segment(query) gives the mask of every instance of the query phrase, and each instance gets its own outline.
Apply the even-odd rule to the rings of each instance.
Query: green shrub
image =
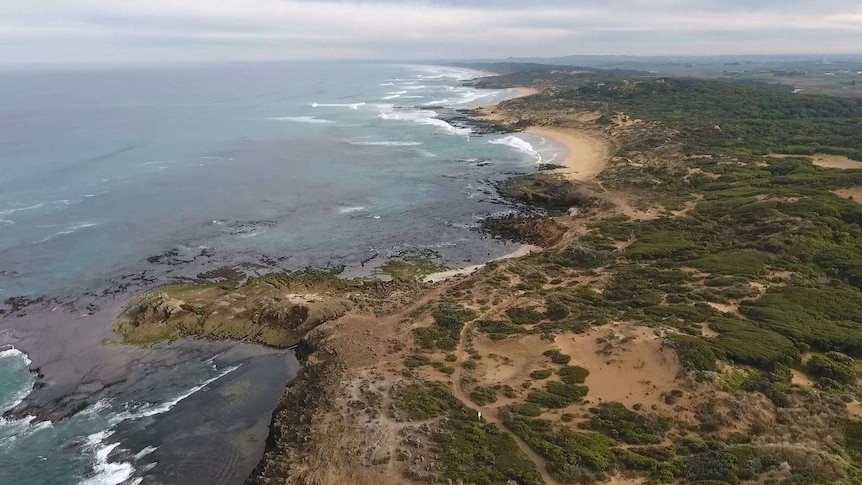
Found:
[[[566,483],[590,483],[604,480],[616,468],[616,458],[612,443],[605,437],[599,434],[574,432],[564,428],[555,427],[550,421],[539,419],[531,419],[504,410],[501,415],[504,425],[528,444],[532,449],[546,460],[548,472],[556,479]]]
[[[552,409],[561,409],[567,407],[575,401],[571,400],[559,395],[544,391],[531,391],[526,398],[527,402]]]
[[[512,437],[493,424],[483,424],[475,421],[450,419],[443,427],[442,431],[433,435],[441,478],[465,483],[493,485],[512,481],[526,485],[543,485],[544,480],[532,460],[522,452]]]
[[[723,451],[712,450],[686,458],[682,462],[682,473],[686,480],[693,482],[700,482],[713,481],[725,483],[737,483],[738,479],[737,475],[738,467],[737,459],[733,454]]]
[[[502,340],[512,335],[520,335],[530,333],[521,326],[507,321],[487,320],[480,320],[475,323],[476,327],[482,332],[487,333],[492,340]]]
[[[547,309],[545,313],[546,318],[553,321],[559,321],[564,319],[569,316],[570,313],[568,307],[555,298],[546,298],[546,305]]]
[[[759,275],[765,272],[766,265],[774,259],[773,256],[756,250],[730,250],[704,256],[693,261],[692,265],[703,271],[709,273],[723,275]]]
[[[546,387],[547,391],[553,394],[559,395],[574,402],[579,401],[588,394],[588,389],[586,386],[582,386],[551,381],[547,383]]]
[[[806,365],[806,370],[821,381],[827,379],[842,384],[854,384],[857,379],[856,371],[854,367],[853,359],[843,353],[832,351],[822,355],[816,354],[811,356]]]
[[[513,323],[520,325],[530,325],[538,323],[544,319],[544,315],[533,308],[521,307],[513,307],[506,310],[507,316],[511,319]]]
[[[794,341],[807,343],[814,349],[826,352],[834,350],[856,357],[862,357],[862,291],[856,288],[846,286],[828,287],[812,287],[789,286],[782,288],[772,289],[759,300],[745,303],[741,308],[744,314],[765,328],[781,334]]]
[[[550,358],[553,363],[560,365],[566,365],[571,361],[571,357],[565,354],[564,354],[557,350],[548,350],[542,354]]]
[[[413,421],[425,420],[441,416],[449,412],[451,407],[460,404],[444,384],[435,382],[426,385],[412,384],[393,390],[392,403],[392,409],[401,417]]]
[[[660,443],[664,437],[663,427],[657,418],[645,415],[629,410],[622,403],[603,403],[590,409],[591,416],[589,421],[584,425],[589,429],[599,432],[614,439],[630,444],[653,444]]]
[[[771,369],[777,363],[792,365],[796,364],[801,356],[793,342],[776,332],[771,331],[742,320],[728,319],[717,319],[709,324],[710,328],[719,333],[718,337],[709,340],[711,346],[727,359],[737,363],[756,366],[766,369]]]
[[[856,457],[862,457],[862,422],[853,420],[847,420],[844,425],[844,434],[845,448],[851,452]]]
[[[553,373],[551,370],[545,369],[541,369],[543,370],[538,370],[531,372],[530,377],[534,379],[540,380],[549,378]]]
[[[434,326],[413,329],[414,340],[421,349],[428,351],[441,350],[452,351],[457,347],[460,337],[460,333],[465,323],[475,318],[475,313],[454,302],[444,300],[437,303],[431,313],[434,320]]]
[[[412,369],[428,365],[432,362],[427,356],[417,355],[411,355],[405,358],[405,367]]]
[[[493,403],[497,401],[497,393],[496,389],[489,387],[483,387],[479,386],[474,389],[470,394],[471,400],[478,405],[482,406]]]
[[[543,411],[540,407],[534,404],[530,403],[523,403],[509,406],[510,411],[523,416],[532,417],[536,417],[541,415]]]
[[[686,238],[686,233],[679,231],[656,231],[637,235],[637,241],[628,248],[626,250],[624,254],[626,258],[634,260],[657,259],[662,259],[674,257],[683,258],[693,254],[696,245]]]
[[[673,335],[671,339],[675,346],[682,366],[685,370],[704,371],[713,371],[717,370],[717,357],[710,344],[703,338],[684,335]]]
[[[557,373],[560,377],[562,382],[569,384],[583,384],[590,372],[586,369],[579,366],[566,366],[559,369]]]

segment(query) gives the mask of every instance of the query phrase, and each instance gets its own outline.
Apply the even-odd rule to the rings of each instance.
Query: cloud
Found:
[[[786,1],[758,0],[584,0],[576,3],[570,0],[414,0],[399,1],[391,0],[151,0],[136,2],[108,0],[1,0],[3,14],[0,18],[0,62],[153,62],[193,60],[324,59],[391,59],[480,58],[516,56],[553,56],[573,54],[690,54],[845,53],[860,49],[862,38],[862,7],[857,0]]]

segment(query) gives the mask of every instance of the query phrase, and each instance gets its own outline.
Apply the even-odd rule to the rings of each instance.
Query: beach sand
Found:
[[[552,162],[563,167],[554,171],[572,180],[584,181],[593,179],[606,168],[612,152],[608,142],[600,133],[586,129],[549,127],[536,125],[528,127],[524,132],[547,139],[565,147],[566,152]],[[516,125],[521,121],[501,108],[499,104],[480,107],[477,111],[478,115],[484,120],[505,125]],[[538,94],[540,90],[528,87],[515,88],[516,95],[512,99]],[[577,117],[578,121],[584,121],[583,117]]]
[[[533,126],[527,129],[526,133],[551,140],[565,147],[567,152],[553,162],[564,167],[554,171],[572,180],[584,181],[593,179],[605,169],[611,156],[611,150],[606,141],[599,135],[586,130],[553,128]]]
[[[450,270],[428,274],[423,280],[425,283],[438,283],[459,276],[466,276],[472,274],[486,266],[487,263],[484,263],[463,268]],[[498,261],[523,257],[542,250],[540,247],[532,245],[523,245],[513,252],[490,261]]]

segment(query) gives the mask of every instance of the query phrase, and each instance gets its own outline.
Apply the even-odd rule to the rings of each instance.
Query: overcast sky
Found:
[[[369,0],[0,0],[0,63],[139,62],[243,60],[500,58],[511,56],[558,56],[579,54],[665,55],[862,53],[862,0]]]

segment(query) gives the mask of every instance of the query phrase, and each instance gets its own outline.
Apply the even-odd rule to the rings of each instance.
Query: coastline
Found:
[[[202,341],[201,349],[197,348],[196,341],[184,342],[186,346],[176,352],[165,353],[165,347],[149,348],[130,346],[117,347],[102,344],[116,336],[110,332],[111,325],[93,325],[94,321],[114,321],[121,305],[121,300],[126,301],[135,295],[121,294],[111,298],[111,305],[85,316],[79,316],[74,319],[76,327],[87,328],[86,339],[79,336],[73,340],[82,348],[90,349],[88,352],[78,352],[78,359],[89,362],[93,360],[93,352],[106,362],[127,361],[146,362],[149,366],[156,367],[163,365],[163,360],[176,362],[185,359],[210,358],[207,352],[211,346],[217,346],[218,350],[211,353],[224,350],[242,339],[212,342],[207,337]],[[69,381],[69,385],[62,387],[51,387],[49,395],[44,393],[40,404],[50,405],[50,399],[63,400],[63,406],[56,415],[41,415],[38,419],[59,420],[76,412],[82,401],[66,401],[64,395],[73,393],[80,385],[95,386],[105,390],[125,379],[121,373],[104,371],[105,375],[87,376],[91,381],[81,382],[69,377],[64,377],[64,381]],[[525,257],[541,249],[536,246],[524,245],[512,253],[466,268],[456,269],[429,276],[429,281],[435,283],[442,282],[456,276],[468,276],[495,261]],[[505,101],[538,93],[536,88],[511,88],[515,95]],[[30,405],[19,408],[19,414],[38,410],[39,401],[31,402],[32,395],[27,397]],[[362,281],[369,286],[375,286],[379,281],[372,275],[355,281]],[[317,348],[325,354],[333,352],[332,347],[321,341]],[[18,343],[31,351],[35,351],[36,342],[30,343],[23,341]],[[55,372],[50,366],[58,366],[52,362],[47,362],[42,370],[47,370],[50,375]],[[547,138],[552,138],[573,152],[573,147],[548,134]],[[258,432],[262,429],[262,423],[255,423],[250,426]],[[326,386],[321,382],[311,382],[311,386]],[[291,389],[294,383],[288,382],[287,391]],[[276,415],[282,407],[280,404],[275,411]],[[144,291],[145,295],[154,289],[150,288]],[[407,299],[414,299],[415,294],[410,294]],[[340,318],[327,323],[336,324]],[[269,440],[273,439],[271,426]],[[175,345],[167,344],[168,348],[173,349]],[[58,313],[55,318],[64,318]],[[74,369],[70,368],[66,372],[71,373]],[[571,152],[565,159],[571,159]],[[423,292],[429,288],[424,285]],[[246,455],[244,460],[251,460]],[[213,337],[216,341],[221,338]],[[283,395],[288,396],[290,391]]]
[[[306,351],[299,374],[288,385],[271,422],[266,452],[246,485],[280,483],[288,479],[299,483],[377,483],[384,485],[405,483],[402,479],[393,479],[391,460],[409,461],[410,455],[393,457],[388,450],[394,437],[386,438],[392,431],[378,411],[389,412],[380,402],[402,385],[403,373],[392,373],[401,363],[402,351],[405,324],[427,309],[435,300],[460,289],[470,288],[475,279],[498,272],[500,267],[520,264],[519,260],[527,260],[548,248],[525,243],[512,253],[475,265],[429,274],[422,278],[409,298],[397,302],[387,299],[386,310],[375,309],[373,317],[354,311],[319,325],[308,332],[300,344]],[[612,144],[597,133],[589,130],[531,126],[518,131],[551,140],[566,150],[558,155],[561,167],[550,171],[563,176],[564,183],[592,180],[608,165]],[[527,87],[513,87],[514,96],[496,104],[477,108],[471,116],[482,121],[502,125],[508,129],[520,121],[502,112],[498,105],[510,100],[538,94],[539,90]],[[421,481],[436,481],[430,468],[416,469],[407,464],[411,471],[404,477]],[[455,397],[469,407],[473,407],[455,385]],[[541,471],[546,483],[556,483],[546,472]],[[521,451],[530,454],[523,442],[516,442]],[[497,419],[488,417],[489,424],[502,425]],[[367,440],[371,436],[377,443],[369,448]],[[399,434],[415,429],[408,426]],[[457,361],[467,358],[459,354]]]
[[[524,133],[550,140],[563,147],[566,151],[553,160],[553,164],[561,166],[552,171],[570,180],[584,181],[593,179],[607,167],[612,151],[609,141],[602,135],[594,130],[574,127],[553,126],[532,123],[508,112],[500,105],[504,102],[479,107],[476,111],[478,118],[487,122],[515,129]],[[540,90],[528,87],[516,87],[515,89],[516,96],[505,101],[509,101],[523,97],[539,94]]]
[[[588,130],[569,128],[561,128],[542,126],[530,126],[524,132],[528,134],[548,139],[566,148],[566,153],[560,158],[554,159],[554,164],[563,166],[552,171],[572,180],[583,181],[594,179],[607,167],[611,154],[611,150],[604,138],[593,132]]]

